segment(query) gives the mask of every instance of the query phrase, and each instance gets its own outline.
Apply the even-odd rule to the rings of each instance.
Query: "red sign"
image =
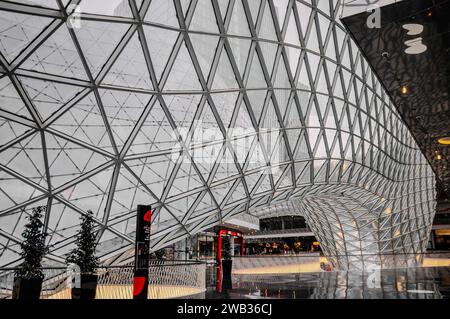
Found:
[[[152,213],[149,209],[145,214],[143,218],[143,220],[147,222],[151,222]]]
[[[146,281],[146,278],[144,277],[136,277],[135,275],[133,282],[133,295],[135,296],[139,296],[142,292],[144,289]]]

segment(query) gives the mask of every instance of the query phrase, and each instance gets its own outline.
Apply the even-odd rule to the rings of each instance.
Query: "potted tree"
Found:
[[[43,224],[41,220],[45,207],[38,207],[33,209],[31,215],[27,216],[28,222],[22,235],[24,240],[21,244],[21,256],[23,261],[15,273],[12,299],[19,299],[36,300],[40,298],[40,294],[44,277],[41,263],[44,255],[47,253],[48,249],[45,244],[45,239],[46,235],[42,232]]]
[[[72,288],[72,299],[95,299],[97,284],[97,276],[96,271],[99,264],[99,259],[95,256],[96,242],[96,237],[94,231],[94,223],[92,211],[88,211],[86,215],[82,215],[80,219],[81,221],[81,227],[76,236],[76,247],[71,251],[66,259],[66,262],[75,264],[80,268],[79,281],[80,285]]]

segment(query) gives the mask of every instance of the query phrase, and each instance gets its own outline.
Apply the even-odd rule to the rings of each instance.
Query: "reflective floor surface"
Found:
[[[222,283],[222,289],[210,286],[204,296],[208,299],[269,299],[273,298],[286,299],[409,299],[450,299],[450,267],[436,267],[434,268],[415,268],[382,270],[377,273],[331,272],[271,275],[233,275],[232,283]]]

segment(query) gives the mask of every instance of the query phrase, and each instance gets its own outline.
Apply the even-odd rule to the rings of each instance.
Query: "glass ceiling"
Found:
[[[25,217],[34,206],[46,205],[45,227],[51,249],[46,262],[59,263],[72,246],[80,215],[92,209],[98,229],[99,253],[104,259],[133,246],[137,204],[150,204],[154,207],[151,248],[158,249],[242,213],[264,216],[279,205],[288,205],[290,214],[304,214],[327,254],[334,257],[352,253],[358,257],[332,260],[339,268],[364,267],[366,254],[384,263],[382,253],[420,253],[425,249],[434,213],[434,175],[389,98],[339,21],[341,1],[247,0],[129,0],[0,1],[0,266],[16,264]]]

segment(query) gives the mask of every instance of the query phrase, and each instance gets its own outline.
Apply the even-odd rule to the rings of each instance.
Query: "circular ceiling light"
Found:
[[[445,137],[438,139],[438,143],[442,145],[450,145],[450,135],[449,137]]]
[[[409,93],[409,87],[405,85],[401,87],[400,90],[401,94],[405,95]]]

